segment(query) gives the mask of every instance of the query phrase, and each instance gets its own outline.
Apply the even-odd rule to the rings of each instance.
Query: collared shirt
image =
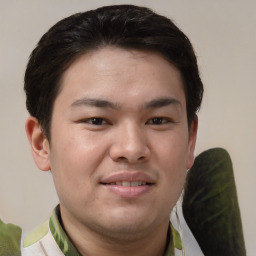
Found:
[[[32,256],[36,255],[39,256],[48,256],[52,255],[57,256],[80,256],[80,254],[72,243],[63,229],[60,223],[60,211],[59,206],[57,206],[49,220],[44,223],[26,237],[23,243],[22,254],[24,256]],[[183,248],[180,236],[178,232],[174,229],[171,223],[170,224],[166,248],[165,252],[163,256],[178,256],[183,255]]]

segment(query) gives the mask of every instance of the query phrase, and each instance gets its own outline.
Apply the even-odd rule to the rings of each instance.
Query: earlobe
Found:
[[[30,143],[32,154],[35,162],[39,169],[43,171],[48,171],[52,168],[50,168],[49,156],[50,152],[49,143],[48,139],[44,136],[43,132],[36,118],[30,116],[27,120],[26,123],[26,131],[28,139]]]
[[[194,120],[191,125],[189,132],[188,152],[186,166],[187,170],[191,168],[193,166],[194,162],[194,153],[196,141],[198,126],[198,120],[197,115],[194,119]]]

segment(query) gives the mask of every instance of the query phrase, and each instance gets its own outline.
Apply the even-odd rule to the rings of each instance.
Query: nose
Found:
[[[114,136],[115,137],[110,149],[110,156],[113,161],[124,161],[131,164],[148,160],[150,156],[150,150],[147,143],[147,139],[146,132],[138,125],[126,122],[128,123],[119,126]]]

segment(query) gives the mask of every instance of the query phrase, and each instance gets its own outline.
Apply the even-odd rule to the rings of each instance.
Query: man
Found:
[[[187,170],[193,166],[197,127],[197,118],[196,113],[200,106],[203,93],[203,86],[199,76],[196,58],[188,38],[168,19],[145,8],[127,5],[105,7],[71,16],[57,23],[43,36],[31,55],[25,75],[25,90],[27,97],[27,106],[30,116],[26,123],[26,130],[35,162],[41,171],[51,171],[60,202],[50,219],[29,235],[24,241],[23,255],[181,255],[183,248],[179,234],[170,223],[170,214],[180,195],[184,185]]]

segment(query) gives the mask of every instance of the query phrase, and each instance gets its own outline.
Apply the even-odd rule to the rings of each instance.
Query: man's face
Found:
[[[73,63],[64,74],[61,83],[61,90],[55,101],[52,118],[51,129],[51,140],[48,159],[60,201],[62,218],[66,221],[77,223],[83,227],[106,234],[125,234],[131,232],[149,231],[160,225],[168,223],[170,211],[174,206],[180,195],[185,181],[186,171],[193,163],[193,153],[196,134],[196,125],[192,127],[191,133],[188,132],[185,96],[181,76],[178,70],[158,54],[154,53],[108,47],[82,56]]]

